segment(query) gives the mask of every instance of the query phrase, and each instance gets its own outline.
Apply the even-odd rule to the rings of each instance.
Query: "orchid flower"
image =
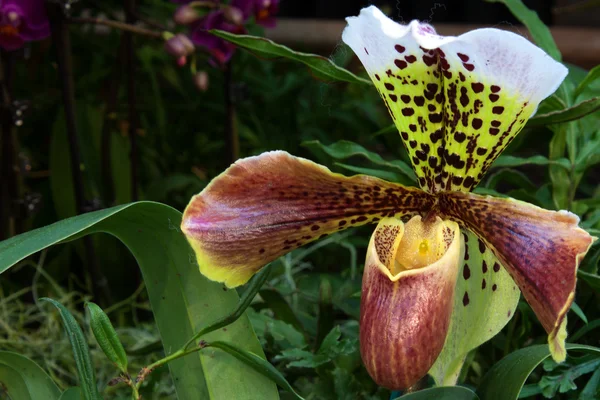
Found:
[[[24,42],[38,40],[48,37],[50,34],[50,26],[46,14],[43,0],[0,0],[0,47],[9,51],[16,50],[23,46]]]
[[[368,246],[362,285],[360,325],[360,351],[367,370],[378,384],[391,389],[408,388],[429,372],[439,384],[454,384],[467,353],[499,332],[513,315],[521,291],[547,332],[552,357],[559,362],[565,360],[566,315],[574,299],[577,267],[595,239],[578,227],[579,217],[567,211],[549,211],[521,201],[471,193],[495,159],[516,136],[544,98],[553,93],[567,74],[566,68],[525,39],[512,33],[494,29],[480,29],[455,37],[440,37],[431,26],[414,20],[408,25],[397,24],[373,6],[362,10],[358,17],[350,17],[342,38],[359,57],[394,120],[411,159],[420,188],[409,187],[364,175],[345,177],[313,162],[277,150],[238,161],[216,178],[199,194],[194,196],[184,212],[182,228],[197,257],[202,274],[231,288],[243,284],[266,264],[307,243],[348,228],[370,223],[377,224]]]

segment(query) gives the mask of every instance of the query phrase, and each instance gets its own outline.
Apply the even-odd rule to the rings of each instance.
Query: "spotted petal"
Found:
[[[475,187],[491,164],[522,128],[535,111],[540,101],[554,92],[566,75],[567,69],[521,36],[497,29],[478,29],[456,37],[442,37],[429,25],[413,21],[408,25],[401,25],[391,20],[375,7],[371,6],[362,10],[359,16],[347,18],[348,25],[343,34],[343,39],[355,52],[365,67],[386,105],[400,133],[422,187],[432,192],[443,190],[470,191]]]
[[[467,354],[499,333],[502,329],[512,318],[520,297],[520,292],[513,280],[497,258],[487,247],[484,243],[471,232],[463,230],[464,262],[458,277],[450,327],[443,349],[429,373],[435,379],[437,386],[450,386],[455,385]]]
[[[230,287],[241,285],[263,266],[290,251],[312,241],[349,227],[378,222],[383,217],[409,215],[423,209],[432,207],[435,201],[432,196],[416,188],[409,188],[372,177],[361,175],[349,177],[334,173],[322,166],[305,159],[294,157],[283,151],[275,151],[240,160],[216,178],[198,195],[194,196],[184,212],[182,223],[182,229],[196,254],[201,272],[210,279],[224,283]]]
[[[370,375],[379,385],[395,390],[410,387],[426,374],[442,350],[450,322],[455,286],[461,259],[461,236],[457,223],[439,220],[431,224],[421,220],[421,216],[415,216],[406,224],[395,218],[385,218],[380,222],[371,238],[367,253],[363,278],[360,324],[360,345],[362,359]],[[404,266],[414,264],[415,255],[418,259],[422,249],[423,238],[427,248],[434,244],[433,258],[419,257],[427,265],[396,269],[399,263]],[[430,240],[423,237],[428,235]]]
[[[555,360],[562,361],[566,355],[564,345],[566,337],[566,314],[573,302],[577,269],[579,264],[595,239],[578,226],[579,218],[575,215],[566,211],[548,211],[524,202],[511,199],[504,199],[459,192],[442,192],[440,198],[440,210],[444,215],[460,222],[477,235],[490,249],[501,262],[517,284],[548,334],[550,349]]]

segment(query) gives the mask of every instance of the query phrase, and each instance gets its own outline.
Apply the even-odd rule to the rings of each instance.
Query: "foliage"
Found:
[[[339,172],[365,173],[412,186],[416,180],[406,153],[384,107],[366,79],[323,57],[297,52],[259,37],[263,32],[252,26],[254,36],[218,35],[256,53],[290,59],[284,63],[257,58],[246,52],[237,52],[230,65],[233,84],[199,52],[186,68],[177,68],[156,40],[136,38],[137,131],[130,132],[127,94],[118,35],[87,25],[71,27],[73,64],[76,74],[76,122],[79,133],[83,182],[87,210],[101,210],[76,216],[71,165],[66,155],[69,141],[60,85],[55,76],[54,53],[44,42],[32,45],[30,59],[16,58],[14,98],[28,99],[33,106],[19,131],[24,180],[21,196],[23,211],[11,233],[26,232],[0,243],[0,397],[64,399],[125,398],[132,394],[148,398],[277,398],[276,383],[282,398],[383,399],[401,395],[376,386],[363,368],[358,347],[358,320],[362,264],[369,232],[360,228],[351,235],[343,232],[289,254],[272,263],[268,273],[252,280],[242,296],[202,277],[179,227],[180,209],[225,167],[223,127],[228,117],[224,87],[234,92],[236,125],[243,157],[278,148],[319,161]],[[496,164],[475,192],[513,197],[545,208],[570,210],[581,217],[581,226],[597,237],[600,233],[600,69],[588,71],[569,64],[570,75],[556,93],[541,104],[536,115]],[[571,348],[567,362],[558,366],[547,360],[546,334],[524,300],[502,333],[469,354],[460,376],[460,387],[431,388],[401,397],[407,399],[436,398],[460,399],[527,398],[532,397],[593,399],[599,395],[600,363],[597,334],[600,327],[599,278],[600,245],[596,243],[580,266],[576,305],[568,316]],[[546,26],[519,1],[496,1],[505,3],[527,27],[536,43],[558,60],[562,58]],[[91,236],[97,259],[114,297],[105,305],[90,294],[93,288],[83,236]],[[140,12],[166,22],[176,5],[153,0],[140,5]],[[138,140],[138,181],[129,175],[132,133]],[[192,84],[193,72],[205,67],[210,86],[202,93]],[[93,18],[116,10],[121,2],[106,2],[91,10]],[[144,201],[131,204],[133,186]],[[59,311],[40,301],[46,296]],[[333,58],[343,59],[343,49]]]

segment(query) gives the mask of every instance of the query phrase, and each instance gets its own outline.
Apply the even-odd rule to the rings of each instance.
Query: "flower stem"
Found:
[[[105,19],[101,18],[87,17],[73,17],[68,20],[69,23],[102,25],[110,27],[124,31],[133,33],[153,38],[159,39],[163,39],[163,32],[160,32],[139,27],[129,23],[125,23],[118,21]]]
[[[65,16],[61,5],[48,3],[46,7],[51,23],[51,34],[56,50],[57,65],[61,83],[66,122],[66,128],[69,145],[69,152],[76,207],[79,214],[87,212],[84,190],[83,176],[81,171],[82,161],[77,130],[74,91],[73,72],[72,67],[70,38]],[[87,260],[86,264],[92,280],[91,288],[95,295],[99,296],[100,304],[112,304],[111,293],[106,280],[99,267],[91,237],[85,236],[83,240]]]
[[[137,134],[138,118],[136,108],[135,73],[135,59],[133,37],[133,33],[129,31],[124,32],[125,50],[125,59],[127,79],[128,113],[128,127],[130,143],[130,163],[131,185],[131,201],[138,201],[137,181],[138,175],[137,171],[138,161]],[[127,23],[133,26],[136,22],[135,13],[135,0],[125,0],[125,11]]]
[[[225,133],[226,155],[227,167],[239,158],[239,142],[236,125],[236,115],[234,89],[232,77],[232,68],[231,61],[230,61],[224,65],[224,87],[225,109]]]
[[[16,200],[20,195],[18,174],[16,163],[17,146],[14,129],[15,130],[13,118],[11,110],[12,102],[11,89],[13,62],[12,55],[2,50],[0,62],[0,83],[1,97],[0,122],[1,126],[0,147],[1,151],[0,162],[0,209],[0,240],[4,239],[5,235],[8,237],[12,236],[18,232],[15,226],[16,218],[15,208]]]

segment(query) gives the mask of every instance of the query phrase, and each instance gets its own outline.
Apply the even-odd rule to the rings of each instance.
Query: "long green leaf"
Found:
[[[270,363],[252,352],[245,351],[222,341],[208,343],[208,347],[218,348],[228,353],[273,381],[282,388],[294,395],[294,397],[300,400],[305,400],[298,394],[297,394],[293,388],[280,372]]]
[[[81,398],[81,389],[78,387],[72,387],[63,392],[59,400],[80,400]]]
[[[0,351],[0,383],[7,389],[7,393],[14,399],[38,399],[57,400],[60,396],[60,391],[58,387],[40,366],[33,361],[26,357],[16,353],[4,351]]]
[[[282,57],[302,63],[309,67],[315,77],[329,82],[334,81],[340,81],[352,83],[371,84],[369,80],[357,76],[351,72],[335,64],[329,59],[320,55],[298,52],[265,38],[248,35],[237,35],[229,32],[218,30],[210,30],[209,32],[225,40],[251,51],[259,56],[269,58],[278,57]]]
[[[540,19],[536,12],[533,11],[526,7],[521,0],[485,0],[489,2],[494,2],[503,3],[520,22],[527,27],[535,43],[556,60],[561,61],[561,54],[553,38],[549,29]]]
[[[329,145],[325,145],[316,140],[302,142],[302,146],[306,147],[313,152],[321,151],[333,158],[337,160],[344,160],[356,156],[360,156],[365,158],[373,164],[385,167],[393,171],[401,174],[411,182],[416,182],[416,178],[414,172],[410,166],[400,160],[390,161],[386,161],[378,154],[370,151],[358,144],[350,141],[342,140]]]
[[[600,97],[595,97],[581,102],[571,107],[564,109],[547,113],[541,115],[537,115],[528,121],[527,126],[528,128],[568,122],[582,118],[600,109]]]
[[[101,398],[97,386],[95,372],[91,359],[87,342],[81,328],[71,313],[61,303],[49,298],[41,298],[40,301],[47,301],[57,308],[62,318],[67,335],[70,342],[78,373],[79,383],[85,400],[100,400]]]
[[[396,398],[396,400],[479,400],[479,396],[471,390],[467,388],[458,386],[451,387],[440,387],[425,389]]]
[[[560,166],[570,171],[570,165],[569,161],[565,158],[560,159],[556,160],[550,160],[546,157],[539,155],[524,158],[507,155],[501,156],[491,165],[496,168],[501,167],[511,167],[534,164],[535,165],[555,165]]]
[[[547,345],[534,345],[514,352],[505,357],[493,366],[486,374],[483,378],[476,392],[482,400],[516,400],[525,382],[533,370],[551,354]],[[567,350],[576,350],[588,352],[600,353],[600,349],[595,347],[573,344],[567,344]]]
[[[580,95],[589,85],[595,81],[595,80],[600,79],[600,65],[597,65],[589,71],[589,72],[586,76],[579,84],[576,89],[574,93],[574,97],[576,97]]]
[[[143,274],[154,315],[167,355],[179,348],[199,330],[235,309],[238,303],[237,293],[233,290],[225,290],[223,286],[207,280],[200,273],[192,251],[179,229],[181,213],[165,205],[151,202],[139,202],[81,215],[15,237],[0,243],[0,273],[29,255],[52,245],[97,232],[105,232],[117,237],[125,244],[136,258]],[[278,397],[276,386],[260,374],[236,360],[223,355],[212,357],[203,355],[199,352],[168,363],[179,399],[219,399],[224,398],[247,399],[273,399]],[[262,350],[247,317],[243,317],[231,325],[206,336],[206,340],[216,339],[232,341],[241,348],[262,356]]]

